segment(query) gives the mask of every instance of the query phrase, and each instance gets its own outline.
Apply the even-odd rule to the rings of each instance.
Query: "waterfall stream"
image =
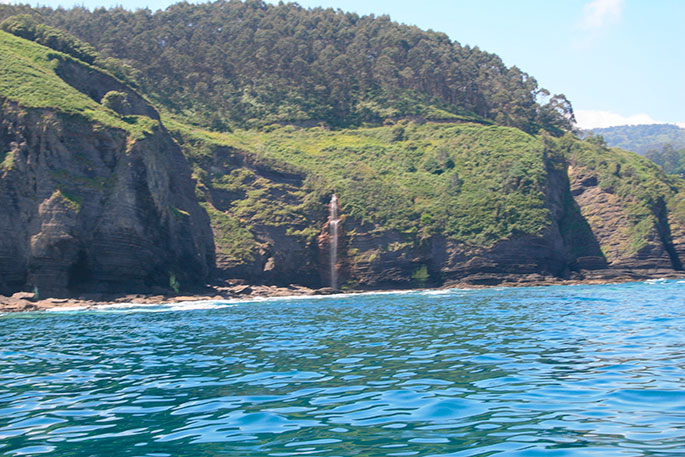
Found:
[[[338,216],[338,200],[337,195],[333,194],[330,201],[329,208],[329,224],[330,246],[330,268],[331,288],[336,289],[338,288],[337,267],[339,228],[340,220]]]

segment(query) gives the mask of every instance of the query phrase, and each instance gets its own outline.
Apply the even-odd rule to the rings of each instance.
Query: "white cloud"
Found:
[[[582,28],[590,30],[591,29],[600,29],[611,23],[617,22],[620,18],[623,5],[623,0],[593,0],[584,7],[583,12],[583,17],[581,22]]]
[[[576,32],[571,42],[571,47],[577,50],[586,50],[592,47],[596,43],[599,38],[607,32],[610,25],[616,23],[620,20],[622,12],[624,0],[592,0],[584,6],[581,19],[576,25]]]
[[[670,124],[669,123],[653,119],[650,115],[643,113],[626,116],[620,114],[607,111],[595,110],[575,110],[575,115],[578,127],[585,130],[626,125]],[[671,124],[685,129],[685,122],[671,122]]]
[[[629,116],[623,116],[619,114],[607,111],[583,110],[578,110],[574,112],[577,122],[577,126],[582,129],[588,129],[609,127],[623,125],[633,125],[656,124],[664,123],[653,119],[647,114],[642,113]],[[683,122],[681,126],[685,125]]]

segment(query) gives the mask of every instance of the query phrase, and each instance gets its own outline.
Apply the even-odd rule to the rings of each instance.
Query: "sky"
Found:
[[[685,58],[685,37],[682,27],[685,22],[685,0],[422,0],[418,1],[384,0],[298,0],[303,7],[328,7],[361,14],[389,15],[395,21],[445,33],[455,41],[498,54],[508,66],[514,65],[536,78],[538,84],[554,93],[563,93],[572,102],[580,128],[591,128],[633,124],[672,123],[685,128]],[[144,7],[154,10],[166,8],[173,0],[42,0],[31,4],[69,7],[76,4],[91,7],[120,5],[131,10]],[[8,4],[14,0],[0,0]]]

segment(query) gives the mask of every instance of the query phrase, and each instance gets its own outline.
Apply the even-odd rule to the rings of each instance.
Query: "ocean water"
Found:
[[[685,281],[653,281],[621,285],[409,292],[219,303],[105,307],[95,310],[0,315],[0,455],[119,456],[671,456],[685,456]]]

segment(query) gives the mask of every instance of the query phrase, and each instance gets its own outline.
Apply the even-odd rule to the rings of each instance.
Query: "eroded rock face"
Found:
[[[168,286],[171,273],[185,287],[206,280],[214,266],[214,246],[207,215],[194,199],[194,187],[187,164],[180,150],[161,125],[135,141],[123,130],[96,125],[80,117],[61,114],[48,110],[25,109],[3,100],[0,127],[0,151],[4,160],[0,173],[0,286],[5,294],[36,286],[41,296],[69,295],[83,291],[144,290],[152,286]]]
[[[221,280],[232,279],[242,279],[254,284],[300,284],[319,287],[328,283],[319,267],[316,239],[305,240],[291,232],[320,226],[319,219],[325,214],[308,214],[304,211],[297,214],[289,214],[287,220],[269,220],[270,213],[246,222],[256,211],[264,211],[258,207],[267,199],[270,206],[275,202],[290,207],[303,205],[306,195],[303,191],[305,176],[296,173],[277,170],[258,162],[247,153],[228,147],[215,147],[210,155],[198,157],[192,155],[193,146],[185,144],[186,151],[196,167],[201,169],[206,173],[203,180],[198,182],[198,195],[217,212],[231,215],[242,229],[248,227],[252,238],[248,244],[249,255],[237,256],[230,247],[226,251],[221,241],[234,227],[228,229],[214,218],[212,225],[217,247],[216,252],[217,279]],[[240,186],[223,186],[221,180],[235,173],[243,173],[246,177]],[[257,193],[262,196],[256,201],[249,199],[248,193]],[[241,217],[242,212],[246,213],[245,218]]]
[[[599,187],[597,175],[594,171],[576,165],[569,167],[569,176],[571,184],[571,190],[575,200],[601,246],[609,267],[614,268],[637,270],[665,270],[682,268],[678,256],[669,254],[672,249],[667,211],[665,204],[657,202],[651,210],[655,213],[653,218],[643,218],[642,222],[637,222],[626,209],[631,202],[629,198],[620,198],[609,190]],[[644,224],[644,235],[636,239],[636,223]]]
[[[684,266],[685,261],[685,222],[677,219],[673,213],[668,213],[668,222],[670,230],[671,239],[673,247],[673,251],[680,263],[681,270]]]
[[[365,289],[439,286],[448,283],[464,282],[481,285],[496,284],[503,280],[516,282],[517,277],[536,275],[560,278],[578,277],[579,272],[593,278],[633,275],[678,269],[674,259],[682,258],[685,244],[685,229],[674,220],[667,207],[661,208],[663,226],[654,223],[641,249],[630,252],[631,231],[635,224],[624,208],[627,202],[599,188],[597,176],[591,172],[549,160],[545,185],[545,198],[550,217],[550,225],[538,234],[513,236],[489,246],[473,246],[437,234],[421,239],[418,235],[383,229],[369,223],[363,224],[345,215],[343,200],[337,271],[340,285]],[[330,286],[330,238],[326,208],[330,195],[324,195],[309,209],[283,225],[253,222],[248,223],[256,244],[253,257],[247,261],[219,255],[218,270],[221,278],[239,278],[252,283],[301,284],[311,287]],[[306,197],[305,176],[284,174],[253,162],[248,153],[232,148],[217,148],[198,166],[213,173],[215,180],[236,170],[250,170],[254,183],[249,188],[264,192],[271,201],[300,206]],[[240,187],[221,188],[208,180],[202,192],[215,209],[230,214],[246,204],[246,191]],[[313,243],[293,235],[289,228],[299,228],[318,227],[318,235]],[[215,236],[221,237],[220,228],[215,226]],[[671,239],[671,256],[665,239]]]

